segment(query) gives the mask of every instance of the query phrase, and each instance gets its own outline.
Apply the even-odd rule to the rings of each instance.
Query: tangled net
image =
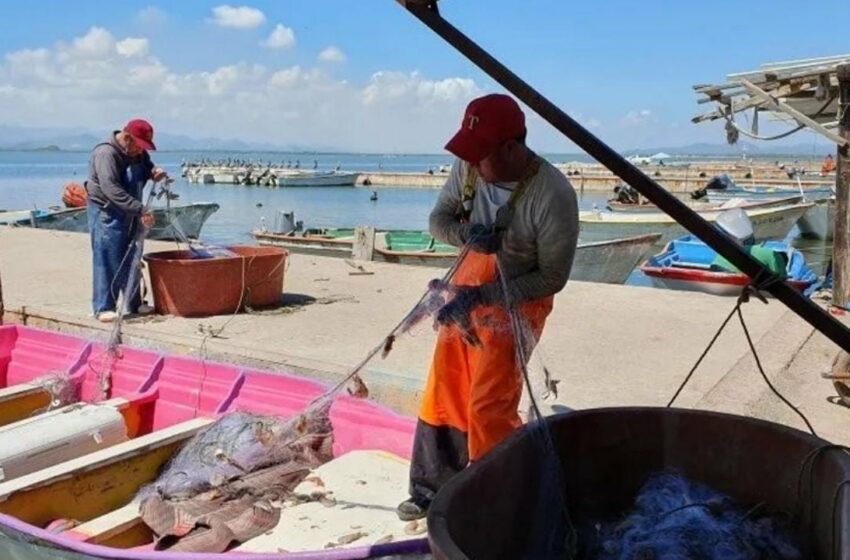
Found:
[[[603,560],[800,560],[803,556],[779,518],[759,513],[759,506],[744,513],[727,497],[703,485],[691,482],[674,473],[667,472],[652,476],[636,497],[634,509],[622,520],[603,525],[599,533],[597,553],[590,557]]]
[[[33,383],[41,388],[50,395],[50,401],[46,409],[39,410],[38,413],[54,410],[78,402],[80,397],[79,392],[79,384],[65,371],[56,370],[48,373],[34,380]]]

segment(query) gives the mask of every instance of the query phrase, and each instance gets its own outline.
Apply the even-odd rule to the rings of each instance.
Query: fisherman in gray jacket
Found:
[[[132,268],[130,251],[139,227],[150,228],[153,224],[153,215],[144,209],[141,192],[149,179],[160,181],[166,177],[166,173],[152,164],[148,151],[155,150],[152,127],[146,120],[136,119],[131,121],[120,131],[115,131],[102,143],[96,145],[90,156],[88,181],[86,182],[88,218],[93,258],[93,311],[98,320],[109,323],[117,318],[117,303],[119,292],[126,290]],[[135,280],[132,294],[123,294],[127,313],[144,313],[150,310],[142,304],[139,282]]]
[[[410,498],[399,505],[398,514],[403,521],[424,517],[438,489],[470,462],[476,462],[522,424],[517,410],[522,392],[522,371],[542,331],[556,294],[564,287],[570,274],[579,232],[578,206],[575,191],[564,174],[527,147],[525,117],[517,102],[505,95],[493,94],[473,100],[467,108],[460,129],[445,147],[458,158],[430,216],[430,232],[436,239],[466,249],[447,290],[454,296],[436,312],[440,327],[420,410],[413,447],[410,475]]]

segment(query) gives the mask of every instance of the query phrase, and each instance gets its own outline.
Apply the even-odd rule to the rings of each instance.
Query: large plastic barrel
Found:
[[[144,257],[148,265],[155,308],[157,313],[188,317],[198,317],[236,313],[248,307],[258,309],[277,306],[280,302],[288,253],[285,249],[273,247],[239,246],[229,246],[233,256],[208,258],[198,258],[189,251],[170,251],[150,253]]]
[[[850,456],[844,450],[827,448],[827,442],[797,430],[761,420],[704,411],[655,408],[614,408],[587,410],[551,417],[547,421],[557,455],[563,468],[563,496],[575,526],[606,518],[611,519],[630,509],[637,493],[650,476],[668,468],[725,494],[744,507],[763,503],[766,509],[791,513],[795,535],[808,553],[806,559],[850,560],[850,488],[842,482],[850,480]],[[549,463],[540,436],[527,429],[514,435],[483,459],[459,474],[440,490],[429,511],[428,522],[432,550],[438,559],[500,559],[542,558],[533,552],[543,536],[539,530],[559,514],[543,507],[560,489],[540,482],[555,464]]]

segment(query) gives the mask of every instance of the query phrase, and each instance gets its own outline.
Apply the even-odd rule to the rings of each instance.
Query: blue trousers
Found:
[[[137,268],[133,286],[128,286],[133,258],[133,244],[138,225],[138,220],[115,210],[103,210],[89,199],[87,206],[88,222],[91,240],[93,267],[93,288],[92,307],[95,315],[105,311],[117,311],[118,294],[132,289],[132,297],[125,297],[127,313],[136,313],[141,303],[140,283],[141,271]]]

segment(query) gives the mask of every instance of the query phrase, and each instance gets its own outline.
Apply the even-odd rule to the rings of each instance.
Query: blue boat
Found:
[[[662,252],[651,257],[641,266],[641,271],[650,278],[656,286],[671,289],[703,292],[716,295],[735,296],[750,282],[750,278],[741,272],[717,264],[718,253],[692,234],[670,241]],[[821,286],[817,273],[807,264],[804,255],[787,243],[778,241],[765,241],[754,245],[774,251],[785,262],[786,282],[808,297]]]

